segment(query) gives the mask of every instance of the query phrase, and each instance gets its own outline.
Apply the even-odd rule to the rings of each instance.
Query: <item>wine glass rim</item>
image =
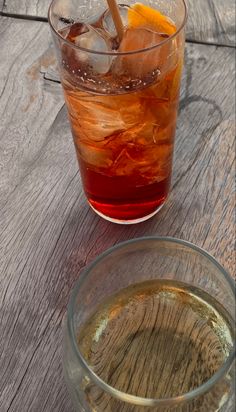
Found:
[[[182,30],[185,26],[188,16],[188,9],[185,0],[179,0],[183,3],[184,9],[183,18],[179,28],[170,36],[157,44],[150,47],[129,51],[124,52],[112,51],[107,52],[97,51],[79,46],[64,38],[54,26],[52,16],[53,4],[60,0],[52,0],[48,10],[48,21],[51,28],[58,38],[71,47],[76,50],[79,50],[88,53],[96,54],[100,55],[119,56],[138,54],[150,51],[156,49],[173,40]]]
[[[205,383],[194,389],[182,395],[169,398],[146,398],[128,394],[116,389],[105,382],[92,370],[79,349],[77,342],[76,333],[74,328],[73,315],[75,311],[76,300],[78,292],[90,271],[105,258],[112,253],[129,245],[141,242],[157,241],[173,243],[184,246],[189,249],[191,249],[208,259],[218,268],[225,279],[232,289],[233,295],[235,292],[235,283],[233,279],[228,273],[213,256],[200,247],[188,241],[171,237],[153,236],[149,236],[147,237],[141,237],[121,242],[106,250],[100,254],[88,265],[83,269],[79,277],[71,294],[68,306],[67,315],[67,326],[70,339],[71,340],[73,349],[80,364],[85,370],[91,380],[99,386],[104,391],[121,401],[130,403],[134,405],[143,406],[172,406],[192,400],[210,390],[229,370],[235,358],[235,344],[227,358],[223,364]]]

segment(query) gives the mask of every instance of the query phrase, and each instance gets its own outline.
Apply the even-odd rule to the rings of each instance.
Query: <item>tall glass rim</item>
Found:
[[[198,253],[209,260],[220,272],[230,287],[235,296],[235,283],[233,279],[223,267],[219,264],[215,258],[203,249],[187,241],[171,237],[150,236],[148,237],[141,237],[122,242],[108,249],[97,257],[93,262],[83,269],[77,282],[71,294],[67,310],[67,328],[69,337],[77,360],[93,382],[110,395],[121,401],[130,403],[134,405],[143,406],[172,406],[192,400],[202,395],[208,391],[228,372],[234,361],[236,352],[235,347],[235,343],[232,350],[222,366],[209,380],[197,388],[182,395],[170,398],[162,398],[158,399],[152,398],[145,398],[132,395],[126,393],[118,390],[108,384],[99,377],[90,367],[81,353],[77,344],[76,333],[74,328],[73,315],[75,312],[76,299],[79,290],[86,280],[86,278],[90,271],[100,263],[105,258],[114,252],[133,244],[134,245],[143,242],[153,242],[151,241],[165,242],[183,246]]]
[[[185,0],[180,0],[184,6],[184,10],[182,22],[178,30],[169,37],[165,39],[156,45],[147,48],[139,49],[131,51],[123,52],[114,51],[108,52],[94,51],[96,50],[89,49],[76,45],[63,37],[57,30],[54,26],[52,20],[52,11],[55,3],[61,0],[52,0],[48,10],[48,21],[50,26],[52,30],[60,40],[67,44],[74,49],[89,53],[101,55],[117,56],[132,55],[148,52],[152,50],[157,49],[161,47],[165,44],[171,41],[184,29],[187,19],[188,15],[188,11],[187,6]]]

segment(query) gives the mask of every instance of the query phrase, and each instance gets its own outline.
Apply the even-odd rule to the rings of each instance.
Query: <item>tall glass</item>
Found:
[[[161,17],[157,14],[153,23],[152,13],[148,10],[145,22],[140,21],[140,15],[133,11],[136,27],[127,29],[120,43],[117,36],[105,0],[53,0],[49,12],[49,20],[57,52],[61,79],[85,193],[90,205],[98,214],[111,221],[121,223],[133,223],[142,221],[154,215],[162,206],[167,198],[170,187],[174,141],[184,49],[184,29],[186,18],[186,8],[184,0],[163,1],[165,0],[144,1],[145,5],[161,12]],[[135,0],[127,0],[124,5],[120,5],[120,11],[125,27],[128,14],[134,5]]]
[[[187,242],[171,238],[150,237],[137,239],[122,243],[105,252],[83,271],[72,294],[69,304],[65,326],[64,365],[65,376],[77,411],[100,412],[234,412],[234,385],[235,349],[234,344],[235,322],[235,292],[233,280],[217,262],[214,258],[201,249]]]

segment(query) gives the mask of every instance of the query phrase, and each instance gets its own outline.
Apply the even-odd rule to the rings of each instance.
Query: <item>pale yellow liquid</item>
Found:
[[[233,345],[233,328],[232,321],[227,313],[217,301],[199,289],[189,287],[183,283],[156,280],[141,283],[123,290],[102,304],[85,325],[79,335],[78,341],[81,352],[97,375],[114,388],[126,393],[145,398],[168,398],[182,395],[200,386],[210,379],[219,369],[228,357]],[[150,409],[135,409],[129,404],[124,405],[114,400],[104,393],[97,391],[95,387],[88,385],[86,393],[93,411],[126,412],[145,411]],[[189,409],[179,409],[185,411],[217,411],[229,391],[229,386],[226,379],[220,386],[214,394],[209,394]]]

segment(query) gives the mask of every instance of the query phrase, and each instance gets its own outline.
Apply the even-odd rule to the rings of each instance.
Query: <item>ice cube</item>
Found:
[[[76,22],[78,23],[74,23],[72,26],[68,27],[70,28],[69,34],[68,32],[67,38],[68,40],[74,43],[76,38],[81,35],[89,31],[89,29],[86,24],[80,23]]]
[[[108,10],[104,13],[103,20],[103,27],[108,34],[112,37],[116,36],[117,34],[112,16],[110,10]],[[124,26],[127,27],[128,25],[128,6],[124,5],[118,5],[121,18],[122,21]]]
[[[139,173],[139,165],[137,161],[132,159],[129,154],[129,143],[125,148],[121,148],[115,159],[111,168],[112,173],[116,175],[117,176],[127,176],[136,174],[137,176]]]
[[[97,96],[96,100],[92,98],[80,98],[80,100],[73,100],[67,96],[67,102],[69,107],[69,111],[71,115],[71,122],[76,134],[87,141],[94,142],[102,142],[111,135],[116,134],[125,129],[125,124],[118,110],[118,107],[114,103],[112,97],[108,96],[105,97],[101,96]]]
[[[59,31],[60,35],[64,38],[67,39],[68,36],[70,32],[71,28],[71,26],[70,25],[66,26],[65,27],[65,23],[62,27],[62,24],[61,27]]]
[[[113,162],[113,153],[110,149],[89,144],[89,142],[85,142],[81,141],[79,142],[75,140],[76,147],[78,154],[82,157],[85,162],[98,168],[98,167],[105,168],[111,167],[111,166]]]
[[[120,56],[116,60],[114,64],[114,70],[118,75],[127,74],[135,78],[143,78],[148,75],[156,76],[158,72],[160,73],[165,70],[168,58],[170,45],[169,42],[165,43],[161,46],[152,48],[153,46],[157,46],[165,39],[162,34],[143,28],[130,28],[126,30],[119,48],[119,52],[129,52],[151,48],[151,50],[146,50],[142,52]]]
[[[74,41],[76,46],[87,49],[92,51],[87,51],[79,50],[76,52],[77,58],[87,64],[94,73],[104,74],[108,72],[110,68],[112,61],[112,56],[108,54],[99,54],[102,53],[107,53],[112,51],[111,46],[108,40],[103,37],[99,30],[92,27],[88,25],[88,31],[77,36]],[[97,52],[99,53],[92,53]]]

